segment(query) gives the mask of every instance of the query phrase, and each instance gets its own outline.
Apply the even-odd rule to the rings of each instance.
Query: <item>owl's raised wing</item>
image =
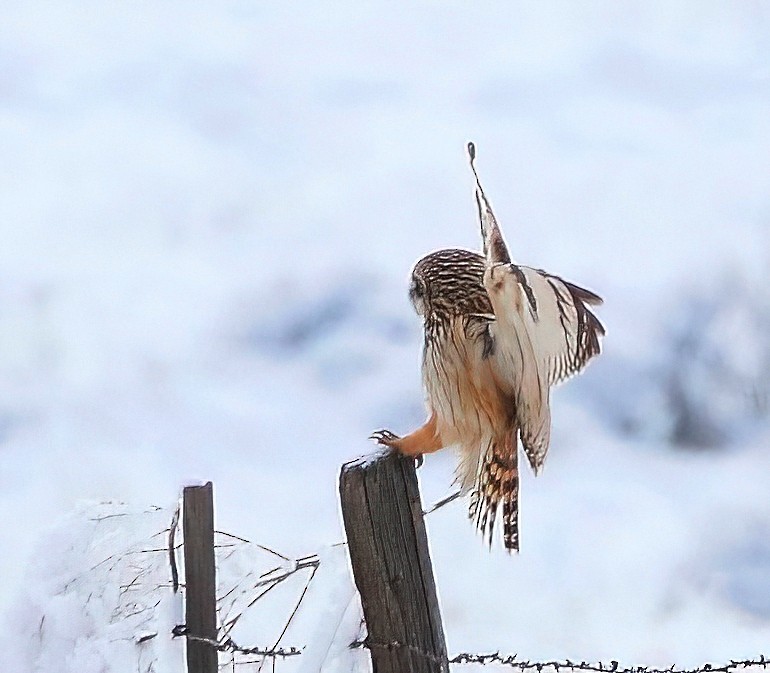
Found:
[[[513,395],[516,417],[522,444],[531,466],[536,474],[542,466],[550,441],[549,377],[541,366],[542,357],[536,345],[537,332],[532,327],[533,320],[529,316],[537,301],[521,267],[511,263],[510,256],[490,204],[485,195],[475,168],[475,145],[468,143],[468,152],[476,183],[475,197],[477,203],[486,267],[483,280],[495,317],[488,327],[494,346],[495,371],[501,385]]]
[[[475,168],[475,146],[469,142],[468,151],[476,183],[476,195],[486,266],[484,285],[495,313],[495,322],[488,327],[494,341],[496,369],[503,385],[511,389],[514,395],[521,442],[536,474],[542,465],[549,446],[550,436],[549,388],[578,372],[600,349],[599,337],[604,334],[604,328],[588,307],[602,303],[602,299],[593,293],[540,270],[513,264],[491,207],[485,195]]]
[[[604,327],[589,307],[602,304],[603,300],[596,294],[542,270],[519,266],[518,280],[522,287],[522,292],[528,299],[524,319],[524,325],[528,331],[539,361],[539,369],[546,373],[547,385],[554,385],[567,379],[580,371],[590,359],[600,353],[600,337],[605,334]]]
[[[589,307],[602,304],[603,300],[592,292],[539,269],[513,264],[495,217],[480,182],[475,166],[475,145],[467,143],[471,166],[476,182],[476,196],[484,253],[488,270],[497,265],[510,264],[512,278],[519,290],[509,287],[509,301],[524,308],[520,313],[523,320],[520,326],[528,333],[521,336],[522,342],[530,342],[538,360],[538,370],[543,373],[548,385],[554,385],[579,372],[589,360],[600,352],[600,337],[605,334],[604,327]]]

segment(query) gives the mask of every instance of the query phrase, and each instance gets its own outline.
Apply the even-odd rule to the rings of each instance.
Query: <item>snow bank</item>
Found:
[[[47,533],[26,573],[22,591],[4,621],[4,670],[73,673],[148,673],[184,670],[184,638],[173,636],[174,628],[185,623],[183,601],[185,581],[181,532],[177,532],[175,541],[181,588],[174,593],[168,554],[168,536],[173,509],[131,507],[123,503],[84,504]],[[348,647],[361,636],[361,611],[348,569],[345,544],[327,548],[307,560],[282,559],[276,552],[225,533],[217,533],[215,542],[218,580],[218,615],[221,642],[229,641],[241,648],[301,650],[300,656],[281,659],[281,670],[305,672],[364,671],[369,660],[365,652]],[[231,650],[219,652],[220,665],[260,662],[261,657]]]
[[[164,670],[184,670],[184,643],[171,637],[173,626],[183,622],[181,593],[174,594],[171,589],[167,541],[171,510],[158,508],[137,508],[121,503],[84,504],[62,520],[42,538],[26,571],[21,594],[5,617],[4,670],[13,671],[79,673],[148,673]]]

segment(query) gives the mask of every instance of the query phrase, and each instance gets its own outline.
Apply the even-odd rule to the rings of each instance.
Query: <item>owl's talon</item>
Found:
[[[415,462],[415,468],[419,468],[423,465],[424,459],[424,458],[423,454],[417,454],[414,456]]]
[[[401,438],[389,430],[384,429],[373,432],[369,439],[374,441],[383,446],[395,448],[394,443]]]

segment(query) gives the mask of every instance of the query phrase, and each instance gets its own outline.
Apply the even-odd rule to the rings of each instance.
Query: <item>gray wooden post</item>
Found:
[[[447,673],[449,669],[446,645],[430,557],[414,460],[391,453],[347,463],[342,467],[340,479],[341,507],[355,583],[361,596],[368,636],[365,643],[370,651],[374,673]]]
[[[209,482],[202,486],[185,487],[183,491],[183,518],[185,581],[185,621],[187,629],[187,673],[217,673],[218,661],[218,652],[211,644],[194,639],[200,637],[216,641],[217,635],[215,558],[214,549],[213,485]]]

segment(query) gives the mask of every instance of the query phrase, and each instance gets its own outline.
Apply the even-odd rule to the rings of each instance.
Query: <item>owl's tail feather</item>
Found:
[[[471,495],[469,510],[469,516],[483,535],[487,535],[491,547],[498,507],[502,504],[503,514],[502,518],[504,547],[509,551],[519,551],[518,506],[519,481],[515,433],[512,438],[493,441],[487,451],[480,469],[475,487]]]

